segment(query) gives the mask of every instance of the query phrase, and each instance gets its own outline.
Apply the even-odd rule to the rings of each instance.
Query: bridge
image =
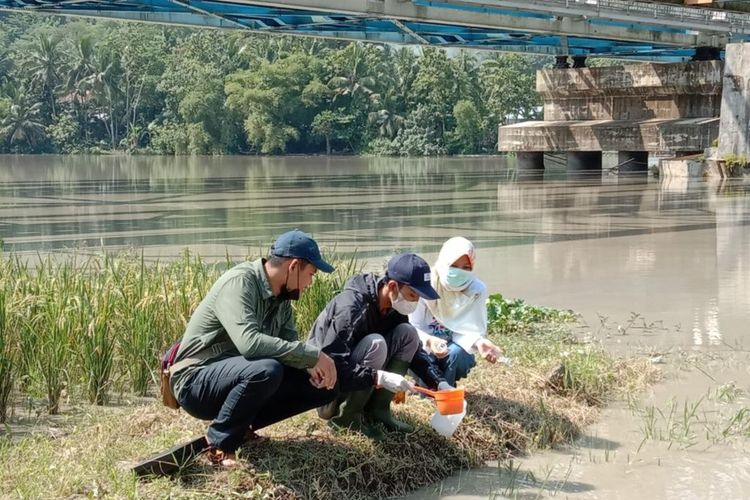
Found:
[[[692,7],[659,2],[624,0],[290,0],[267,1],[222,0],[0,0],[0,10],[32,12],[189,26],[247,30],[260,33],[287,34],[366,42],[427,45],[579,57],[598,56],[669,62],[687,61],[708,46],[714,50],[712,57],[728,43],[750,40],[750,13]]]

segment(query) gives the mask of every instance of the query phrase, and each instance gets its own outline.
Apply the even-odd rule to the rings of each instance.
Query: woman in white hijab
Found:
[[[448,384],[454,387],[457,380],[466,377],[470,369],[475,365],[474,352],[478,352],[487,361],[495,363],[502,354],[499,348],[486,337],[487,329],[487,318],[486,301],[489,295],[486,286],[472,272],[475,266],[476,257],[475,248],[470,241],[462,237],[453,237],[443,244],[437,260],[432,269],[432,286],[438,291],[440,299],[429,301],[421,299],[415,312],[409,315],[410,322],[417,329],[424,348],[430,355],[431,360],[440,368]]]

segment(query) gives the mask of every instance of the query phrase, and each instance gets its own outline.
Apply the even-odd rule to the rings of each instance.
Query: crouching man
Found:
[[[314,323],[307,344],[329,355],[336,364],[341,395],[334,401],[318,410],[321,417],[329,420],[329,426],[336,428],[347,428],[362,433],[375,440],[382,440],[385,436],[376,424],[382,424],[388,431],[413,432],[413,427],[392,417],[390,407],[395,391],[414,391],[412,383],[404,378],[420,345],[418,333],[408,321],[407,315],[415,310],[420,297],[431,301],[440,298],[431,285],[430,266],[416,254],[406,253],[390,258],[385,276],[368,273],[351,278],[343,290],[330,301]],[[430,363],[412,365],[417,375],[431,385],[437,386],[443,380]]]
[[[283,234],[273,244],[268,258],[240,264],[225,272],[212,287],[190,319],[171,372],[171,385],[178,402],[187,413],[199,419],[212,421],[208,428],[209,458],[215,463],[228,467],[237,466],[236,452],[248,433],[332,401],[337,397],[337,375],[333,360],[313,346],[300,342],[293,318],[291,304],[311,283],[317,271],[332,272],[334,268],[322,259],[317,243],[308,235],[297,229]]]

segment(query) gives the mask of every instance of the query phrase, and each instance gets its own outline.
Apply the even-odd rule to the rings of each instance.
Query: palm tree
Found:
[[[343,50],[343,61],[342,74],[332,77],[328,83],[335,91],[334,98],[334,102],[341,97],[348,97],[355,100],[358,96],[363,96],[369,99],[376,99],[377,97],[374,89],[376,84],[375,79],[367,74],[367,65],[366,58],[368,49],[364,45],[357,43],[352,43]]]
[[[401,96],[398,93],[395,85],[389,85],[381,97],[376,100],[376,109],[368,114],[368,123],[377,127],[379,136],[393,139],[401,128],[403,128],[405,121],[402,104],[400,101]]]
[[[465,50],[460,50],[458,55],[453,59],[456,69],[458,90],[461,97],[475,101],[479,100],[479,96],[477,90],[480,86],[478,82],[478,60],[473,54]]]
[[[39,35],[36,40],[36,44],[31,47],[27,57],[26,71],[29,76],[32,85],[40,89],[43,98],[50,107],[51,114],[55,116],[55,92],[60,82],[60,78],[59,69],[62,65],[62,55],[58,48],[58,42],[53,40],[50,36]]]
[[[9,109],[8,113],[0,123],[0,137],[7,141],[11,147],[15,146],[17,150],[26,146],[28,150],[33,150],[34,146],[46,137],[46,127],[39,119],[42,107],[42,102],[31,103],[26,95],[19,92],[11,97],[12,103]]]
[[[73,50],[73,57],[67,72],[66,83],[66,90],[77,92],[81,90],[81,83],[95,72],[96,68],[95,56],[96,58],[95,47],[92,38],[87,35],[78,39]]]
[[[395,77],[396,93],[405,108],[407,97],[411,95],[412,86],[417,75],[419,67],[418,58],[411,48],[403,47],[397,50],[393,59],[393,64],[395,71],[391,72]]]
[[[238,53],[243,54],[250,59],[251,64],[257,64],[265,61],[270,62],[274,62],[279,59],[286,57],[293,52],[292,41],[289,37],[273,35],[260,35],[247,39],[246,43],[239,49]]]
[[[458,56],[454,59],[457,65],[460,70],[469,74],[474,73],[478,67],[478,63],[477,59],[471,52],[464,50],[460,50]]]
[[[112,56],[106,53],[100,53],[95,59],[95,69],[93,73],[87,77],[84,81],[86,88],[91,89],[95,103],[101,108],[96,117],[102,121],[110,137],[110,144],[113,149],[117,148],[118,128],[118,123],[115,116],[117,101],[121,91],[118,85],[119,69],[117,61],[112,59]]]
[[[374,72],[380,76],[379,82],[380,93],[373,95],[374,110],[368,114],[368,125],[377,127],[378,137],[394,138],[400,129],[404,127],[407,103],[405,98],[409,93],[410,85],[413,80],[410,76],[416,74],[416,57],[410,49],[399,49],[394,51],[391,47],[385,46],[380,60]]]
[[[0,86],[5,85],[10,79],[10,74],[12,66],[12,62],[7,56],[7,54],[0,54]]]
[[[88,80],[92,75],[96,73],[96,55],[94,43],[91,37],[85,36],[78,39],[73,48],[73,54],[72,59],[67,71],[65,87],[66,91],[70,97],[69,101],[79,124],[80,129],[84,131],[87,142],[89,130],[87,123],[88,115],[87,110],[89,106],[88,102],[91,95],[91,91]]]

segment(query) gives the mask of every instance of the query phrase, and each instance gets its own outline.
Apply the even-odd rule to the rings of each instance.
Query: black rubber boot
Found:
[[[414,427],[404,422],[397,420],[392,416],[390,405],[395,393],[382,388],[376,389],[365,407],[365,414],[370,420],[381,423],[388,430],[397,432],[408,433],[414,432]],[[409,363],[401,360],[393,359],[386,366],[383,370],[401,375],[405,375],[409,367]]]
[[[338,415],[330,419],[328,425],[335,429],[349,429],[363,434],[369,438],[379,442],[386,438],[382,431],[366,422],[363,413],[365,405],[370,398],[373,392],[372,388],[350,393],[340,406]]]

